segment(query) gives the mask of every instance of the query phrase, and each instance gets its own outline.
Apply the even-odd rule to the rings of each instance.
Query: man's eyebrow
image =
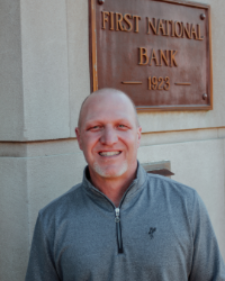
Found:
[[[102,120],[98,119],[99,120],[91,120],[86,122],[85,124],[85,128],[95,125],[103,124]]]
[[[91,120],[86,122],[85,127],[86,128],[93,125],[99,125],[104,124],[102,125],[109,123],[111,123],[110,121],[108,122],[104,122],[104,120],[102,119],[94,119],[96,120]],[[124,123],[130,126],[132,126],[135,124],[131,124],[133,123],[125,118],[122,117],[117,119],[111,120],[113,121],[111,122],[116,124],[120,123]]]
[[[123,123],[127,124],[131,126],[133,125],[132,122],[129,121],[129,120],[122,118],[120,119],[118,119],[116,123]]]

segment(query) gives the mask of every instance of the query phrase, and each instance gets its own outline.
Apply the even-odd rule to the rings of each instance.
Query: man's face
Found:
[[[91,177],[112,178],[121,178],[126,177],[135,172],[137,165],[137,150],[140,144],[141,132],[141,128],[137,126],[137,124],[133,106],[127,98],[120,94],[111,92],[106,94],[97,94],[90,97],[86,102],[83,108],[81,116],[81,124],[80,128],[76,128],[76,132],[80,148],[83,152],[86,160],[88,164]]]

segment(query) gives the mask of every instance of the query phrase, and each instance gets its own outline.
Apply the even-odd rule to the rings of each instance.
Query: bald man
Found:
[[[156,175],[148,175],[137,161],[137,151],[140,144],[141,130],[134,105],[127,95],[119,91],[111,89],[103,89],[92,94],[83,102],[80,113],[78,126],[75,130],[78,142],[88,165],[84,171],[82,182],[74,187],[68,192],[51,203],[39,212],[34,234],[27,273],[26,281],[120,281],[124,280],[135,281],[182,281],[186,280],[195,281],[225,281],[225,268],[207,212],[204,205],[196,192],[192,189],[169,179]]]

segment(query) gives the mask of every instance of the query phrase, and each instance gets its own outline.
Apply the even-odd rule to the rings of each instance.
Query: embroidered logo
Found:
[[[154,233],[156,232],[157,228],[153,227],[150,227],[148,234],[149,234],[151,239],[155,238],[154,237]]]

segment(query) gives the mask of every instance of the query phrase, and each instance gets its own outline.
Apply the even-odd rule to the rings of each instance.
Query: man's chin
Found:
[[[117,167],[113,166],[105,167],[107,166],[102,167],[97,163],[95,163],[93,168],[96,173],[100,176],[104,178],[116,178],[121,176],[126,172],[128,167],[126,162],[122,165],[116,166]]]

